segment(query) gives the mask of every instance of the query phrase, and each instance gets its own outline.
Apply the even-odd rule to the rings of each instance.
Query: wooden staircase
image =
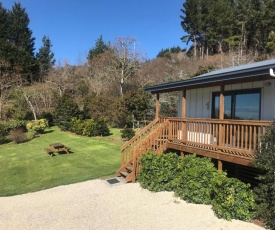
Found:
[[[158,154],[160,154],[167,149],[166,145],[168,140],[169,122],[166,118],[158,118],[153,121],[140,132],[122,146],[121,151],[121,165],[120,169],[116,173],[117,176],[123,176],[127,182],[135,182],[137,174],[139,174],[140,168],[139,160],[141,156],[150,150]]]

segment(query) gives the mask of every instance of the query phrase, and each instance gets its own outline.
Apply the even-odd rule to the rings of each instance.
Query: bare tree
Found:
[[[140,68],[141,63],[146,59],[142,56],[141,52],[137,51],[136,39],[132,37],[127,37],[123,38],[119,37],[117,38],[116,38],[114,43],[112,47],[113,56],[111,60],[112,60],[112,65],[108,66],[110,74],[109,76],[111,76],[112,80],[119,84],[120,95],[122,96],[124,94],[124,90],[125,84],[129,83],[131,79],[135,76],[136,76],[138,68]]]

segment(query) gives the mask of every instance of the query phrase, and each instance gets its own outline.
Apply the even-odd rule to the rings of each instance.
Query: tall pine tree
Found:
[[[11,49],[8,58],[11,64],[16,69],[21,69],[20,73],[23,79],[28,83],[32,83],[38,80],[38,65],[34,53],[35,48],[34,47],[34,42],[35,38],[32,37],[32,32],[29,28],[29,24],[30,20],[26,11],[25,8],[22,8],[20,3],[15,3],[12,8],[12,10],[8,12],[8,20],[9,24],[8,35],[8,40],[11,45]]]
[[[55,63],[54,54],[51,50],[52,45],[50,40],[49,37],[48,37],[44,35],[42,39],[42,43],[43,43],[39,51],[36,55],[37,60],[39,65],[40,71],[40,81],[43,82],[44,82],[46,77],[49,72],[53,67]]]
[[[98,55],[102,54],[103,53],[108,50],[109,46],[104,42],[102,35],[100,35],[100,37],[96,40],[95,47],[93,47],[93,48],[89,50],[89,53],[87,58],[89,59],[87,60],[90,60]]]

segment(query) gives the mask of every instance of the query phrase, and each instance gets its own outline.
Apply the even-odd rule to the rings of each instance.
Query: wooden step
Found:
[[[133,168],[133,166],[127,166],[126,169],[128,172],[132,172]]]
[[[121,171],[120,174],[125,177],[126,177],[130,174],[129,173],[125,171]]]

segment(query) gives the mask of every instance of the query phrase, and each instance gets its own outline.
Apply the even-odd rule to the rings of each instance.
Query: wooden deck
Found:
[[[210,157],[218,160],[220,169],[222,169],[222,163],[223,161],[246,166],[251,166],[251,163],[261,139],[272,122],[268,121],[223,120],[215,119],[171,118],[159,117],[156,119],[121,148],[122,156],[121,167],[117,173],[118,176],[126,172],[128,181],[134,181],[139,172],[139,158],[149,150],[154,151],[157,155],[168,149],[180,150],[183,156],[186,153],[194,153],[198,155]],[[131,167],[131,171],[127,170]]]

